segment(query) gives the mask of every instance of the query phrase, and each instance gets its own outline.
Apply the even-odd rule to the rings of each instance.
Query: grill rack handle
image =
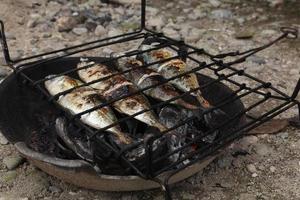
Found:
[[[13,69],[15,69],[12,66],[13,61],[11,59],[7,43],[5,33],[4,24],[2,20],[0,20],[0,41],[4,57],[6,64]]]

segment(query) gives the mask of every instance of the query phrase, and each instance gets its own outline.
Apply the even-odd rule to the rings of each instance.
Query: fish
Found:
[[[59,96],[57,103],[72,114],[75,115],[102,104],[102,102],[96,90],[92,88],[87,86],[83,86],[75,89],[69,93],[64,95]],[[104,107],[96,110],[81,116],[80,120],[84,123],[96,129],[101,129],[114,123],[118,120],[115,115],[109,106]],[[59,76],[46,81],[45,81],[44,85],[49,92],[53,96],[77,86],[83,84],[82,82],[76,79],[66,76]],[[110,135],[117,144],[121,146],[132,144],[133,140],[127,133],[122,132],[120,127],[118,125],[109,128],[105,131],[112,133]]]
[[[62,117],[60,117],[56,119],[55,124],[56,132],[59,137],[65,142],[66,146],[72,150],[74,152],[81,158],[90,162],[94,161],[93,160],[93,156],[94,154],[92,149],[88,142],[84,142],[81,138],[78,138],[70,137],[68,130],[66,119]]]
[[[126,59],[126,61],[121,61],[118,65],[118,67],[122,70],[134,69],[129,72],[129,79],[132,80],[135,85],[140,89],[141,89],[154,85],[161,83],[164,78],[158,73],[151,69],[147,68],[137,68],[143,65],[141,61],[134,59]],[[167,101],[180,95],[180,93],[169,83],[165,83],[148,89],[144,91],[145,94],[155,99],[162,101]],[[187,109],[198,109],[198,106],[191,104],[180,98],[169,102],[173,104],[179,105]]]
[[[214,107],[208,100],[204,98],[202,93],[199,88],[200,86],[197,77],[195,73],[190,73],[184,74],[188,71],[186,62],[179,58],[172,59],[171,58],[177,56],[177,52],[172,49],[168,48],[161,48],[161,49],[149,51],[141,54],[138,58],[142,60],[146,64],[150,64],[155,62],[162,61],[161,63],[154,64],[149,66],[149,68],[162,75],[166,79],[170,79],[179,76],[181,77],[170,80],[170,83],[183,92],[189,92],[192,96],[196,97],[201,106],[202,111],[205,113],[203,116],[208,125],[212,128],[217,127],[224,119],[228,118],[227,114],[220,109],[214,109]],[[158,43],[162,41],[156,42],[151,37],[150,41],[150,45],[146,40],[140,45],[139,49],[143,51],[148,50],[154,47],[153,45]],[[162,62],[167,59],[171,59],[167,61]]]
[[[169,79],[187,72],[187,64],[182,60],[178,58],[164,62],[149,66],[153,70],[157,72],[162,75],[165,79]],[[184,92],[188,92],[194,89],[199,88],[199,84],[195,73],[191,73],[183,75],[179,78],[171,80],[170,83],[177,87],[180,90]],[[175,50],[174,52],[166,48],[155,50],[142,54],[143,60],[147,64],[155,62],[160,61],[171,58],[176,56]],[[195,96],[201,105],[205,108],[210,108],[211,106],[209,102],[203,97],[200,90],[195,91],[190,93],[191,95]],[[143,46],[142,44],[141,48],[142,50],[149,49],[149,45]]]
[[[106,79],[90,85],[94,89],[98,90],[98,92],[104,99],[108,101],[124,96],[128,95],[137,91],[136,86],[122,75],[118,74]],[[110,76],[117,73],[110,69],[106,65],[87,60],[83,60],[77,65],[78,69],[78,75],[83,81],[87,83],[93,81]],[[147,99],[143,94],[136,94],[116,101],[111,105],[119,112],[130,116],[142,111],[150,109],[150,104]],[[153,111],[147,111],[134,117],[134,118],[150,126],[158,128],[161,133],[168,129],[162,124],[158,120]],[[89,68],[81,69],[81,68],[86,66],[89,65]]]

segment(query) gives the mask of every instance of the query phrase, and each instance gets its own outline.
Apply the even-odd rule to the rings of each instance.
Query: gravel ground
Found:
[[[174,199],[197,199],[201,200],[236,199],[244,200],[265,199],[300,199],[300,131],[294,128],[288,127],[276,134],[251,136],[245,137],[226,150],[224,154],[211,163],[204,171],[172,187]],[[205,49],[212,53],[226,52],[236,50],[244,50],[264,44],[280,34],[279,27],[284,26],[292,26],[300,30],[300,2],[296,0],[251,0],[247,1],[235,0],[213,0],[167,1],[151,0],[149,4],[147,25],[175,38],[183,38],[189,43]],[[121,0],[132,4],[125,6],[107,6],[96,0],[76,0],[72,1],[64,0],[30,0],[26,1],[16,0],[0,0],[0,19],[5,22],[8,41],[14,60],[22,57],[65,47],[131,30],[138,26],[139,5],[133,3],[137,1]],[[158,200],[163,198],[159,190],[127,193],[108,193],[83,189],[63,182],[40,171],[18,156],[17,151],[0,135],[0,200],[13,199],[73,199],[130,200],[145,199]],[[300,39],[296,40],[285,40],[258,54],[249,58],[241,67],[250,73],[266,81],[271,81],[273,85],[291,94],[300,74],[299,66],[300,60]],[[0,56],[0,81],[11,72],[5,65],[3,57]],[[110,49],[106,48],[89,54],[101,55],[129,47],[120,45]],[[295,116],[298,109],[293,108],[278,117],[283,118]],[[247,155],[233,156],[237,150],[247,151]],[[252,99],[244,99],[246,105]],[[256,110],[258,115],[263,110]]]

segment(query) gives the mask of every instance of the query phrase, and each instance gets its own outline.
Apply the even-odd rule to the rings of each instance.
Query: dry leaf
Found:
[[[289,125],[288,119],[273,119],[269,121],[252,130],[249,133],[248,131],[248,135],[268,134],[275,134],[279,132],[285,128]]]

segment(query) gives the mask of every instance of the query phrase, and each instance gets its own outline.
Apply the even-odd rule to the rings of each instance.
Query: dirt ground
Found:
[[[201,172],[182,182],[172,186],[173,195],[174,199],[229,200],[300,200],[300,130],[292,127],[287,127],[276,134],[264,134],[248,136],[238,141]],[[211,52],[227,52],[239,49],[244,50],[264,44],[280,34],[279,27],[284,26],[294,27],[300,31],[300,0],[286,0],[281,4],[276,5],[277,0],[251,0],[247,1],[237,0],[199,1],[195,0],[187,1],[163,1],[153,0],[148,4],[166,18],[163,24],[169,24],[161,31],[172,34],[179,33],[183,36],[188,36],[191,44],[204,48]],[[54,22],[47,18],[53,10],[59,10],[51,0],[27,0],[0,0],[0,19],[5,22],[9,46],[11,50],[13,58],[19,58],[37,53],[69,46],[97,38],[93,32],[75,34],[71,32],[58,32]],[[3,161],[7,157],[18,155],[12,144],[0,144],[0,200],[15,199],[48,199],[135,200],[156,200],[163,199],[162,193],[158,190],[145,191],[141,192],[113,193],[88,190],[71,185],[46,174],[27,162],[22,162],[16,169],[8,170]],[[242,67],[250,73],[266,81],[272,82],[274,86],[291,94],[300,76],[300,39],[294,40],[284,40],[246,61]],[[201,37],[193,38],[188,31],[182,31],[188,25],[196,28]],[[278,117],[281,119],[297,116],[297,108],[293,108]],[[246,34],[248,39],[237,39],[240,34]],[[243,150],[248,153],[236,156],[235,152]],[[4,67],[3,59],[0,55],[0,69]],[[76,0],[78,4],[88,2],[84,0]],[[67,5],[67,0],[56,1]],[[117,12],[123,13],[122,9],[126,9],[121,6]],[[175,19],[176,23],[171,23],[170,19]],[[245,105],[250,100],[245,99]],[[182,22],[179,17],[183,15]],[[195,13],[198,8],[200,13]],[[254,115],[262,111],[258,110]]]

